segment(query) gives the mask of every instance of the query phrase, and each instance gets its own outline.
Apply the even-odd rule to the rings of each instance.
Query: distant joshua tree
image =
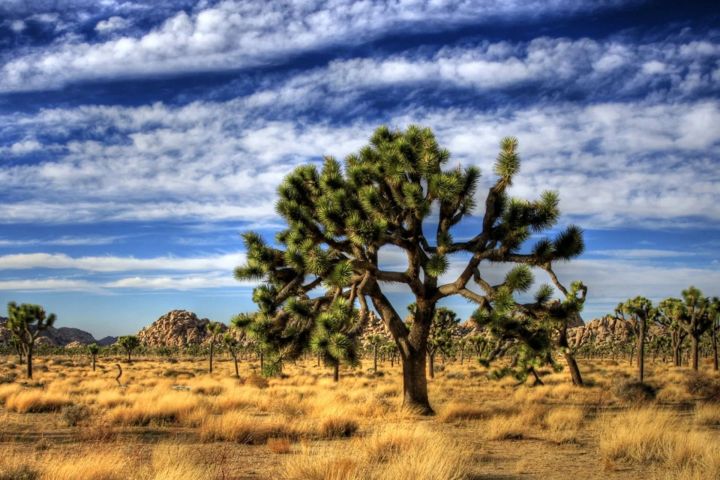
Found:
[[[46,315],[45,310],[40,305],[26,304],[18,305],[14,302],[8,303],[8,316],[7,327],[10,331],[17,345],[26,358],[27,366],[27,377],[31,379],[33,374],[32,366],[33,352],[35,340],[41,332],[53,326],[56,319],[56,314]]]
[[[373,353],[373,372],[377,374],[377,363],[379,350],[383,344],[386,340],[385,336],[378,334],[374,334],[366,337],[366,342],[367,346],[371,348]]]
[[[673,363],[676,367],[681,365],[681,352],[684,341],[688,334],[681,324],[685,310],[683,301],[676,298],[667,298],[660,302],[658,309],[658,314],[657,319],[660,324],[664,326],[669,333],[673,358]]]
[[[644,363],[645,345],[649,323],[653,321],[657,315],[656,309],[654,309],[650,300],[644,297],[639,296],[618,305],[616,312],[619,318],[629,322],[634,332],[636,339],[638,356],[637,360],[638,372],[638,382],[644,382]]]
[[[709,312],[711,304],[708,298],[704,297],[701,291],[692,285],[687,289],[682,291],[682,295],[684,303],[684,313],[680,318],[680,326],[689,334],[691,341],[692,367],[694,371],[698,371],[699,365],[699,346],[701,337],[712,326],[712,320]]]
[[[206,329],[209,339],[209,373],[213,373],[213,366],[214,352],[215,344],[222,338],[223,330],[223,325],[218,322],[209,322],[206,327]]]
[[[127,355],[127,362],[131,364],[131,355],[133,351],[137,349],[140,345],[140,341],[137,337],[132,335],[122,336],[118,339],[117,343],[124,349]]]
[[[97,355],[99,352],[99,346],[95,343],[91,343],[87,348],[92,360],[92,371],[94,372],[96,369],[96,359]]]

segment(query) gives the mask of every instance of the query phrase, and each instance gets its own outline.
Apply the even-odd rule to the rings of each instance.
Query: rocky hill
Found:
[[[616,343],[624,343],[629,341],[633,335],[633,331],[629,322],[609,315],[604,317],[592,320],[583,326],[568,329],[568,341],[571,347],[577,347],[588,344],[601,345],[606,345]],[[651,339],[657,336],[664,335],[664,327],[657,325],[650,325],[647,334],[647,338]]]
[[[173,310],[164,315],[159,318],[149,326],[142,329],[138,334],[138,338],[143,345],[151,347],[186,347],[190,345],[196,345],[204,343],[207,337],[206,326],[211,321],[206,318],[200,319],[194,313],[183,310]]]

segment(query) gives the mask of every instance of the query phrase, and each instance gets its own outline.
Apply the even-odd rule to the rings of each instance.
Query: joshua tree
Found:
[[[26,304],[22,304],[18,306],[15,302],[8,303],[8,316],[7,327],[26,358],[27,366],[27,377],[31,379],[33,374],[32,364],[34,345],[36,339],[41,332],[53,326],[56,319],[56,314],[46,315],[45,310],[40,305]]]
[[[580,228],[570,226],[554,240],[544,239],[528,249],[523,248],[533,232],[538,233],[555,225],[559,216],[557,193],[545,191],[537,201],[511,199],[506,192],[520,168],[516,138],[504,138],[494,169],[496,177],[487,195],[482,216],[473,216],[480,171],[474,167],[443,170],[449,159],[449,152],[439,146],[431,130],[412,126],[405,131],[394,131],[382,126],[375,131],[368,146],[347,157],[343,166],[328,156],[320,170],[313,164],[296,167],[279,188],[278,211],[289,227],[277,235],[277,247],[268,246],[258,235],[246,232],[247,263],[235,271],[237,279],[260,279],[264,281],[252,294],[264,319],[273,325],[272,329],[282,338],[298,338],[313,330],[314,321],[338,296],[337,289],[309,297],[320,284],[335,275],[338,268],[349,272],[339,294],[351,303],[360,302],[360,317],[367,316],[366,298],[370,299],[398,346],[403,368],[403,404],[424,414],[432,413],[427,391],[426,366],[427,342],[438,301],[458,294],[489,310],[500,285],[491,286],[480,271],[484,262],[515,264],[549,270],[554,261],[574,258],[584,250]],[[417,307],[410,329],[385,294],[387,283],[403,284],[412,294]],[[404,270],[387,270],[380,260],[384,247],[401,249],[408,261]],[[464,220],[476,232],[466,241],[454,241],[451,231]],[[458,276],[445,281],[452,256],[463,262]],[[481,286],[482,293],[472,289],[473,284]]]
[[[710,302],[708,298],[704,297],[701,291],[692,285],[687,289],[682,291],[682,295],[684,303],[684,313],[680,318],[680,326],[689,334],[691,341],[692,367],[696,372],[699,367],[699,346],[702,335],[711,327],[712,323],[709,313]]]
[[[140,345],[140,341],[137,337],[132,335],[118,337],[119,338],[117,342],[120,347],[124,349],[127,355],[127,362],[131,364],[131,355],[133,351],[137,349]]]
[[[645,344],[649,322],[653,321],[657,314],[652,305],[652,302],[646,298],[639,296],[618,305],[616,309],[616,313],[619,318],[628,322],[633,329],[637,342],[637,347],[638,357],[637,361],[638,371],[638,382],[644,382],[644,364]]]
[[[681,366],[681,352],[683,343],[688,333],[682,326],[683,317],[685,314],[685,307],[682,300],[675,298],[668,298],[660,302],[658,309],[658,314],[657,318],[658,322],[666,328],[670,335],[671,345],[673,356],[673,362],[674,366]]]
[[[99,346],[95,343],[93,343],[87,346],[88,352],[91,356],[92,364],[92,371],[94,372],[96,369],[96,359],[97,355],[99,352]]]
[[[718,357],[718,337],[720,334],[720,298],[713,296],[709,310],[709,315],[711,324],[710,328],[712,351],[713,349],[713,368],[716,372],[719,370]]]
[[[360,328],[358,328],[358,313],[346,299],[340,297],[318,316],[310,341],[311,349],[327,364],[333,367],[333,378],[335,382],[339,381],[339,368],[341,363],[352,365],[357,365],[358,361]]]
[[[365,342],[368,347],[372,349],[373,355],[373,372],[377,373],[377,368],[378,352],[380,348],[386,340],[384,336],[377,334],[373,334],[366,338]]]
[[[213,372],[214,349],[216,343],[220,340],[224,331],[224,327],[221,323],[217,322],[209,322],[206,326],[206,330],[209,340],[209,373]]]

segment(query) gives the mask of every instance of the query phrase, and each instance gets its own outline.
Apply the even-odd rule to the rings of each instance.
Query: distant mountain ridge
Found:
[[[40,343],[53,346],[65,346],[74,342],[85,345],[97,342],[92,334],[77,328],[69,327],[61,327],[57,328],[51,327],[42,332],[39,337]],[[0,317],[0,344],[6,344],[10,339],[11,335],[9,330],[6,325],[8,319],[4,317]]]

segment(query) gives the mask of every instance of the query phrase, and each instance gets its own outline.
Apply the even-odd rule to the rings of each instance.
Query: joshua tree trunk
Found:
[[[259,356],[260,362],[260,366],[261,372],[263,371],[264,367],[264,352],[260,351]]]
[[[131,353],[128,349],[127,351],[127,362],[130,363],[131,363]]]
[[[214,346],[214,342],[211,341],[210,344],[209,366],[209,373],[212,373],[213,371],[213,366]]]
[[[544,385],[544,383],[539,376],[534,368],[532,366],[528,368],[529,373],[533,374],[534,380],[533,386],[540,386]]]
[[[94,372],[96,369],[96,355],[93,354],[92,357],[92,371]]]
[[[714,324],[711,327],[711,342],[713,354],[713,370],[718,371],[719,369],[718,358],[717,329]]]
[[[569,346],[567,339],[567,328],[560,329],[559,341],[558,343],[564,352],[564,356],[570,372],[573,385],[578,386],[585,386],[576,360]]]
[[[570,372],[573,385],[578,386],[584,386],[584,383],[576,360],[570,352],[566,352],[564,355]]]
[[[26,356],[27,364],[27,377],[28,379],[32,379],[33,373],[32,362],[33,350],[33,346],[31,343],[27,348]]]
[[[692,367],[694,371],[698,371],[699,367],[699,338],[695,335],[691,335],[692,358]]]
[[[434,380],[434,353],[430,352],[429,352],[427,356],[428,362],[429,377]]]
[[[462,346],[460,351],[461,355],[460,360],[460,365],[463,365],[464,361],[464,354],[465,348],[463,347]]]
[[[642,321],[640,327],[638,338],[638,347],[637,345],[638,353],[638,357],[637,361],[638,367],[638,379],[641,384],[644,380],[644,365],[645,343],[645,328],[644,321]]]
[[[377,369],[378,353],[378,347],[376,343],[373,347],[374,360],[373,369],[374,373],[377,373]]]
[[[333,361],[333,380],[334,382],[338,382],[339,380],[339,361],[335,361],[334,363]]]
[[[232,354],[234,363],[235,373],[236,378],[239,378],[239,374],[238,361],[237,354]]]
[[[418,410],[421,414],[432,414],[433,410],[430,406],[428,397],[426,371],[426,354],[425,349],[416,349],[401,355],[403,372],[403,406]]]

